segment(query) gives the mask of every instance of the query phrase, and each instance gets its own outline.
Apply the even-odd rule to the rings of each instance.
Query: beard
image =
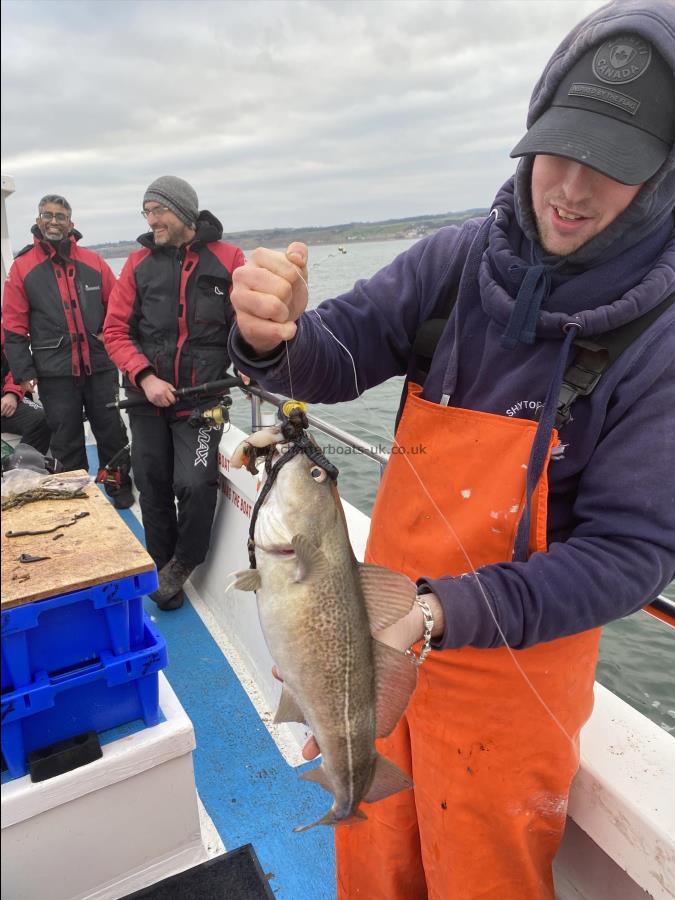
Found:
[[[157,246],[180,246],[187,242],[192,236],[187,226],[180,222],[169,222],[153,230],[154,241]]]

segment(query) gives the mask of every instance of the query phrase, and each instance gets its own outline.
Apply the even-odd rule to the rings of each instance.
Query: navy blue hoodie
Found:
[[[512,417],[535,418],[544,401],[562,347],[565,323],[575,322],[585,338],[600,334],[643,315],[675,291],[675,230],[672,223],[675,188],[675,150],[668,159],[627,209],[604,231],[566,259],[546,257],[538,243],[529,197],[531,158],[522,159],[515,177],[496,196],[490,221],[472,220],[420,241],[369,280],[358,282],[351,291],[318,306],[321,320],[354,355],[360,392],[396,375],[416,376],[412,346],[421,323],[432,317],[446,286],[458,283],[463,269],[475,274],[462,280],[458,301],[438,345],[424,389],[424,398],[436,403],[449,394],[451,405]],[[675,574],[675,304],[610,365],[590,397],[578,399],[549,466],[548,553],[535,553],[526,561],[487,565],[474,575],[424,580],[444,606],[446,627],[437,647],[496,647],[503,643],[480,588],[487,593],[509,646],[519,648],[586,630],[632,613],[654,598]],[[651,41],[671,64],[675,63],[675,34],[668,2],[636,0],[621,0],[596,11],[565,39],[545,70],[533,94],[528,125],[547,107],[561,77],[584,51],[616,31],[635,31]],[[288,345],[294,395],[311,402],[340,402],[357,396],[351,360],[328,333],[313,310],[299,318],[297,335]],[[505,348],[502,340],[523,276],[533,264],[550,264],[550,286],[536,321],[534,341]],[[272,391],[289,394],[288,363],[285,352],[269,362],[254,359],[235,328],[230,338],[233,364]]]

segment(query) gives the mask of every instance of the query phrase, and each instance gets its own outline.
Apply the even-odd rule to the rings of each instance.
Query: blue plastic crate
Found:
[[[63,675],[50,676],[42,671],[30,687],[2,694],[2,752],[11,777],[15,778],[27,774],[26,759],[30,752],[90,730],[100,732],[140,718],[149,726],[159,723],[158,672],[167,665],[166,643],[146,615],[144,622],[144,639],[142,649],[117,656],[108,651],[102,651],[98,662]]]
[[[29,686],[40,672],[58,674],[87,663],[96,663],[106,651],[118,655],[143,648],[144,637],[142,596],[157,589],[157,572],[153,570],[65,594],[43,599],[2,611],[2,693]]]

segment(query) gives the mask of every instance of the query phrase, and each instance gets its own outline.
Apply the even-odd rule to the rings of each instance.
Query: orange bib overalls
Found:
[[[569,787],[578,766],[578,732],[592,711],[594,677],[600,629],[510,652],[507,648],[433,651],[419,671],[419,684],[403,719],[390,737],[378,742],[380,752],[412,775],[415,788],[362,808],[369,820],[335,829],[338,897],[377,900],[534,900],[553,897],[551,863],[564,829]],[[412,384],[397,434],[397,442],[404,451],[423,443],[426,452],[415,455],[394,454],[388,463],[373,512],[366,560],[402,572],[412,578],[457,575],[488,564],[511,560],[516,530],[525,501],[527,465],[537,423],[440,405],[421,399],[421,389]],[[546,552],[546,466],[531,499],[530,551]],[[450,528],[425,494],[411,464],[447,521]],[[452,631],[452,614],[444,624]]]

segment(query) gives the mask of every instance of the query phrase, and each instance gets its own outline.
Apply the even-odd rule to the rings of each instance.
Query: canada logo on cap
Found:
[[[601,81],[608,84],[623,84],[636,80],[646,71],[650,63],[652,54],[650,45],[639,37],[634,35],[622,35],[604,42],[595,54],[592,66],[593,74]]]

